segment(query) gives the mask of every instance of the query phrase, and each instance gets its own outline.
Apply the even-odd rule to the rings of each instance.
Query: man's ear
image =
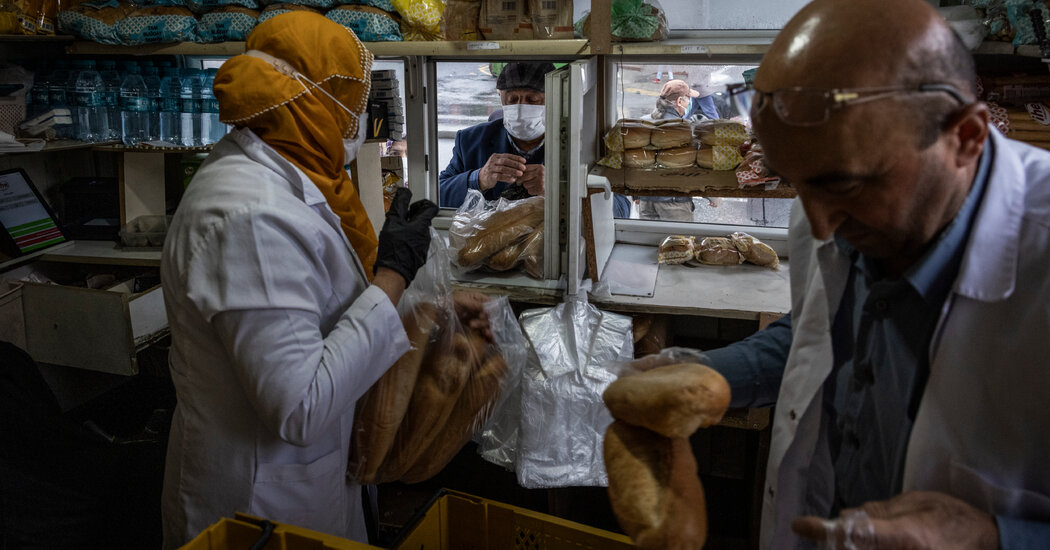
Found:
[[[982,102],[977,102],[961,109],[951,115],[946,131],[953,135],[957,141],[956,158],[956,166],[962,166],[975,162],[982,152],[990,130],[989,122],[990,118],[989,110],[986,104]]]

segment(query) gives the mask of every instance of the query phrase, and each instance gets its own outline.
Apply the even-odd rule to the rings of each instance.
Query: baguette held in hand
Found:
[[[698,468],[688,440],[684,438],[667,438],[648,430],[616,420],[607,428],[603,445],[603,454],[609,482],[608,489],[611,505],[621,527],[641,550],[700,550],[705,543],[707,532],[707,514],[703,489],[697,473]]]
[[[437,434],[450,415],[454,406],[467,382],[475,360],[475,352],[469,337],[462,333],[447,334],[445,346],[431,346],[423,363],[406,413],[395,438],[393,446],[381,466],[376,478],[377,483],[397,481],[412,467]]]
[[[694,363],[682,363],[658,367],[636,374],[621,377],[609,385],[603,394],[603,399],[613,418],[638,426],[646,428],[666,437],[675,438],[686,438],[693,434],[697,429],[710,426],[720,421],[728,407],[731,393],[728,383],[721,374],[707,366]]]
[[[507,365],[500,353],[491,353],[478,365],[472,370],[466,386],[461,393],[444,425],[440,427],[440,431],[417,461],[399,480],[405,483],[417,483],[431,478],[440,472],[470,440],[474,433],[488,418],[494,404],[499,396],[501,384],[507,372]],[[480,358],[487,343],[478,338],[474,340],[476,352]]]
[[[349,474],[362,485],[374,483],[377,471],[393,444],[400,425],[406,413],[430,339],[437,326],[445,323],[444,314],[430,303],[420,303],[402,320],[412,347],[359,399],[352,432],[349,466]]]

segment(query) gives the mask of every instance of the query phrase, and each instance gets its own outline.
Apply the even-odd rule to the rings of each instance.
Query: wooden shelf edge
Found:
[[[588,41],[580,39],[565,40],[450,41],[408,42],[364,42],[376,57],[427,56],[499,57],[519,55],[570,56],[590,55]],[[245,51],[245,42],[229,42],[205,44],[188,42],[167,43],[132,46],[102,44],[86,41],[76,41],[66,47],[67,53],[83,55],[204,55],[227,56],[238,55]]]
[[[773,189],[749,188],[739,188],[734,171],[714,171],[701,168],[674,170],[613,169],[597,165],[591,173],[607,179],[613,192],[635,196],[699,196],[733,198],[794,198],[796,194],[795,188],[788,186],[779,186]],[[602,189],[592,189],[588,192],[602,192]]]

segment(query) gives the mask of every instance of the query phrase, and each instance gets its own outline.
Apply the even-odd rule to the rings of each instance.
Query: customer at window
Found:
[[[498,77],[496,86],[501,100],[503,117],[458,131],[456,135],[453,156],[448,165],[439,175],[440,206],[456,208],[462,204],[469,188],[479,190],[488,200],[495,200],[502,195],[513,199],[544,195],[545,189],[544,147],[545,133],[545,94],[544,75],[555,69],[552,63],[511,62],[504,66]],[[630,213],[630,201],[618,193],[614,198],[614,216],[627,218]]]
[[[693,214],[695,207],[691,196],[636,196],[639,217],[643,219],[688,222],[694,221]],[[642,119],[657,121],[666,120],[681,120],[686,113],[690,106],[691,99],[699,96],[699,92],[690,88],[685,81],[676,79],[666,82],[663,86],[652,113]]]

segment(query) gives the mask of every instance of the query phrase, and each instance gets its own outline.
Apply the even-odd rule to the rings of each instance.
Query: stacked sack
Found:
[[[714,170],[734,170],[743,160],[738,147],[750,139],[747,128],[740,123],[726,120],[708,121],[694,125],[687,121],[674,119],[654,122],[643,120],[621,119],[603,138],[609,153],[597,163],[611,168],[670,169],[686,169],[698,167]]]
[[[674,235],[669,236],[658,246],[658,264],[681,264],[694,260],[705,265],[738,265],[747,262],[775,270],[779,268],[779,257],[773,249],[753,236],[742,232],[735,232],[726,237],[705,237],[698,239],[694,236]]]
[[[336,0],[284,0],[280,1],[254,0],[138,0],[134,3],[123,0],[89,0],[58,13],[58,24],[60,31],[83,39],[105,44],[134,45],[188,41],[209,43],[244,40],[256,24],[278,14],[290,11],[306,10],[324,14],[330,19],[350,29],[364,42],[402,40],[400,18],[390,0],[352,0],[346,3]]]

